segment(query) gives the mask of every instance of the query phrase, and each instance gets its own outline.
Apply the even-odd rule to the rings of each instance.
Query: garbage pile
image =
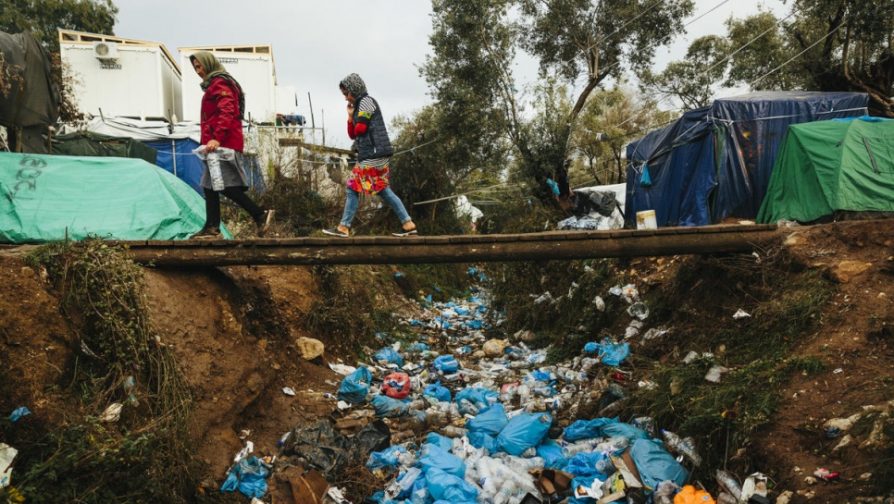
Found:
[[[380,503],[482,502],[503,503],[567,502],[578,503],[622,500],[637,494],[644,499],[664,481],[675,491],[686,483],[688,472],[657,437],[650,419],[642,418],[629,425],[615,418],[575,419],[576,411],[584,401],[603,401],[606,406],[624,395],[622,388],[596,380],[598,367],[618,367],[629,355],[629,344],[608,339],[589,343],[570,361],[546,366],[547,350],[532,350],[522,339],[531,337],[521,332],[510,340],[485,337],[491,321],[500,325],[499,314],[488,314],[488,293],[479,291],[466,299],[429,303],[423,317],[406,321],[419,335],[418,341],[396,342],[372,352],[372,362],[354,369],[338,367],[347,373],[338,390],[344,423],[361,418],[381,418],[391,429],[391,445],[369,454],[366,464],[383,482],[383,488],[368,500]],[[636,310],[631,318],[639,322],[648,315],[632,285],[618,292],[627,296]]]
[[[381,488],[365,501],[383,504],[457,504],[481,502],[498,504],[646,502],[663,503],[715,502],[708,493],[688,485],[689,468],[702,464],[693,441],[656,428],[652,419],[644,416],[625,423],[610,414],[625,391],[609,377],[624,381],[625,373],[617,368],[630,356],[629,338],[638,335],[649,312],[633,285],[613,287],[607,294],[625,299],[632,320],[623,338],[588,342],[576,357],[564,362],[547,364],[548,349],[531,349],[527,343],[534,339],[530,331],[520,331],[508,339],[487,338],[493,326],[502,325],[499,313],[490,313],[488,292],[477,289],[467,298],[435,303],[427,297],[420,318],[404,320],[416,338],[393,339],[379,333],[380,349],[369,348],[370,359],[355,366],[331,363],[330,368],[344,376],[337,389],[337,406],[332,420],[290,430],[281,440],[282,454],[322,474],[328,481],[336,478],[349,462],[361,459],[381,483]],[[746,495],[733,477],[729,477],[731,488],[719,502],[765,502],[749,498],[760,493],[759,488]],[[578,419],[582,405],[595,405],[604,417]],[[667,331],[651,328],[642,339],[659,338]],[[480,279],[484,276],[472,267],[468,273]],[[601,297],[593,303],[605,310]]]

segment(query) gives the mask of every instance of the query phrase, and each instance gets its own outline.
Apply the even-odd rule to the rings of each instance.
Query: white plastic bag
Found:
[[[213,151],[209,152],[205,152],[205,146],[201,146],[193,150],[193,153],[205,162],[209,169],[209,173],[211,180],[212,189],[215,191],[221,191],[225,189],[225,185],[220,165],[220,160],[231,161],[235,161],[235,150],[223,147],[219,147]]]

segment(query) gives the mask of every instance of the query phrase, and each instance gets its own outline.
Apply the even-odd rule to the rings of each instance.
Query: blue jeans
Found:
[[[392,191],[390,187],[387,187],[377,194],[390,206],[397,216],[402,224],[413,220],[410,216],[398,196]],[[346,200],[343,215],[340,224],[349,228],[359,206],[359,193],[348,188],[346,190]]]

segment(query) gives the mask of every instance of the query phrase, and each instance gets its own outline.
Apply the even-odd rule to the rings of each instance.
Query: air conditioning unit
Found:
[[[98,59],[103,60],[110,60],[117,59],[118,53],[117,44],[113,42],[97,41],[99,42],[94,42],[93,47],[94,56]]]

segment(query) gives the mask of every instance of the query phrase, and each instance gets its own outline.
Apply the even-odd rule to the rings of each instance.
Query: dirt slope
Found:
[[[881,405],[894,398],[894,220],[841,223],[811,227],[798,231],[787,240],[787,246],[807,267],[819,269],[837,284],[836,291],[823,312],[819,329],[797,349],[797,355],[818,358],[827,365],[818,373],[796,375],[782,393],[784,403],[771,427],[762,436],[764,441],[758,451],[779,471],[779,486],[799,491],[799,498],[814,496],[814,502],[854,502],[854,495],[873,495],[869,482],[861,479],[875,472],[877,483],[883,470],[893,479],[889,468],[891,449],[886,453],[882,443],[866,443],[869,425],[858,426],[850,432],[855,440],[848,446],[834,450],[847,433],[831,437],[824,432],[823,424],[831,418],[848,417],[863,410],[864,406]],[[841,473],[842,482],[811,484],[805,481],[819,466]]]

